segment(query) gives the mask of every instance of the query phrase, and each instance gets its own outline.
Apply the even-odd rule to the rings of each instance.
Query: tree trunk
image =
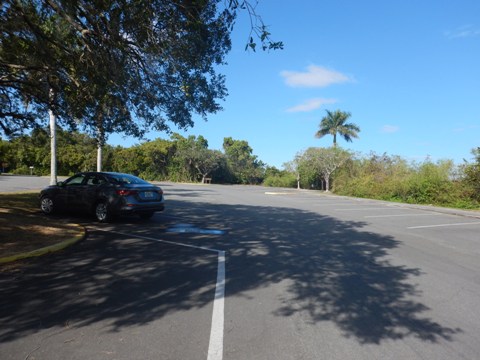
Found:
[[[329,183],[330,177],[329,175],[324,177],[325,183],[325,191],[328,192],[329,192]]]

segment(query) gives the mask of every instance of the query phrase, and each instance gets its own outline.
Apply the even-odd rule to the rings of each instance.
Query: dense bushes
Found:
[[[474,199],[480,203],[480,147],[476,147],[478,148],[472,150],[473,156],[474,154],[475,162],[471,164],[465,164],[463,169],[464,175],[464,183],[466,188],[465,191],[468,192],[470,198]]]
[[[474,188],[476,181],[469,181],[465,169],[469,169],[471,165],[467,166],[456,166],[451,160],[442,160],[435,163],[428,159],[422,163],[414,163],[410,164],[398,157],[392,156],[371,154],[369,158],[358,159],[351,162],[349,168],[343,168],[334,179],[334,190],[337,194],[419,204],[431,204],[443,206],[450,206],[464,208],[478,208],[480,204]]]
[[[462,208],[480,208],[480,147],[473,151],[475,158],[475,163],[466,163],[462,165],[456,165],[450,160],[441,160],[434,163],[430,158],[420,163],[407,161],[398,156],[392,156],[385,154],[380,155],[373,153],[366,156],[353,155],[332,173],[331,178],[333,192],[340,195],[359,197],[418,204],[430,204]],[[266,176],[265,184],[272,186],[296,187],[298,177],[302,189],[325,189],[324,178],[320,170],[312,159],[312,153],[317,157],[326,152],[308,150],[298,153],[294,160],[284,165],[289,171]]]
[[[289,188],[296,187],[296,179],[295,175],[291,173],[286,172],[276,175],[270,175],[266,177],[263,183],[264,186],[275,187],[282,187]]]

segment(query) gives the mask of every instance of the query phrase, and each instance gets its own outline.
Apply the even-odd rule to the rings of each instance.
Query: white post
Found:
[[[49,112],[50,136],[51,140],[50,142],[51,152],[50,181],[50,185],[57,185],[57,165],[56,148],[57,150],[56,141],[56,117],[51,107],[48,112]],[[53,98],[54,94],[53,90],[50,88],[50,97]]]
[[[100,172],[102,171],[102,146],[99,142],[98,144],[97,151],[97,171]]]

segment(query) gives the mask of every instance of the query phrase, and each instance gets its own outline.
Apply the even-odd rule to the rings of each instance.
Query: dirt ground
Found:
[[[55,218],[51,218],[44,215],[39,211],[38,206],[37,193],[27,192],[23,193],[0,193],[0,258],[8,257],[14,255],[35,250],[44,247],[56,244],[79,234],[79,227],[75,224],[70,224]]]

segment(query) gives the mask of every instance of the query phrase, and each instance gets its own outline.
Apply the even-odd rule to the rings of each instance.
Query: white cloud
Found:
[[[334,84],[353,81],[350,77],[334,70],[319,66],[313,65],[309,65],[306,72],[283,71],[279,74],[285,79],[286,84],[293,87],[325,87]]]
[[[460,38],[475,37],[480,36],[480,28],[476,28],[472,25],[466,25],[461,27],[460,27],[452,31],[446,31],[445,34],[447,38],[451,39]]]
[[[393,133],[398,132],[400,128],[398,126],[392,125],[384,125],[381,130],[384,133]]]
[[[338,101],[334,99],[314,98],[312,99],[307,100],[301,104],[297,105],[286,110],[288,112],[309,112],[317,109],[321,107],[322,105],[327,104],[332,104],[337,102]]]

